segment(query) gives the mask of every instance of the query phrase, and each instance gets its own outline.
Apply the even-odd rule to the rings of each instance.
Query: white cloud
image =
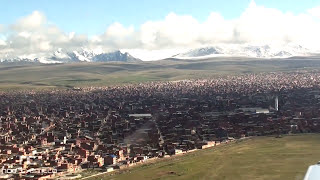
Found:
[[[5,41],[0,39],[0,48],[2,46],[6,46],[6,42]]]
[[[169,13],[164,19],[156,21],[151,20],[144,23],[138,28],[132,26],[126,27],[119,23],[115,23],[110,25],[103,34],[98,34],[91,37],[73,32],[64,32],[52,23],[48,23],[47,19],[43,13],[36,11],[29,15],[18,20],[14,23],[6,26],[0,25],[0,37],[5,37],[0,39],[0,58],[4,56],[13,55],[46,54],[61,48],[69,50],[75,50],[84,47],[90,48],[101,51],[120,49],[124,49],[139,57],[146,57],[143,59],[153,59],[163,54],[174,54],[174,50],[179,49],[190,48],[207,45],[226,44],[278,44],[293,43],[300,44],[308,48],[313,48],[317,47],[320,40],[320,6],[308,10],[304,13],[299,14],[295,14],[261,6],[252,1],[247,8],[238,18],[230,19],[226,19],[220,14],[216,12],[212,12],[204,22],[200,22],[190,15],[180,15],[173,13]],[[142,55],[145,53],[150,55]]]
[[[2,46],[3,47],[7,45],[5,44],[7,44],[5,40],[7,38],[5,36],[1,34],[3,32],[4,32],[5,27],[1,24],[0,24],[0,50]]]
[[[69,39],[70,39],[74,38],[75,34],[75,32],[71,32],[70,34],[69,32]]]
[[[95,35],[91,37],[87,45],[85,46],[87,46],[94,49],[99,49],[100,52],[102,48],[102,50],[105,51],[116,50],[124,48],[135,48],[139,46],[140,46],[139,38],[138,33],[139,32],[135,31],[133,26],[128,27],[124,27],[122,24],[118,23],[113,23],[115,24],[110,25],[102,35]]]
[[[199,24],[197,20],[190,16],[179,16],[171,12],[165,19],[164,21],[152,22],[148,22],[142,25],[140,32],[141,40],[145,48],[159,48],[159,45],[162,49],[164,47],[166,48],[174,46],[187,46],[193,43],[197,40],[199,34],[194,32],[199,32]]]
[[[42,28],[40,27],[46,23],[46,18],[44,14],[38,11],[34,11],[33,13],[25,17],[18,20],[12,27],[17,30],[32,30],[36,28]]]
[[[320,6],[313,8],[308,10],[308,11],[311,15],[315,17],[320,18]]]
[[[64,32],[54,25],[47,23],[46,18],[42,12],[34,11],[33,13],[16,21],[13,25],[8,25],[3,34],[5,34],[5,46],[1,48],[0,53],[0,57],[8,57],[21,56],[25,57],[31,55],[29,54],[35,55],[39,54],[41,55],[50,53],[60,48],[70,49],[71,50],[80,48],[88,43],[87,35],[81,35],[73,33],[69,33]]]
[[[105,33],[106,36],[117,37],[117,38],[121,38],[132,35],[134,33],[134,29],[133,26],[128,27],[130,28],[125,28],[122,24],[118,23],[115,23],[108,27],[108,28]]]
[[[181,16],[171,13],[162,21],[153,21],[147,22],[141,26],[141,40],[143,44],[143,48],[147,48],[158,49],[172,47],[192,47],[207,44],[238,43],[270,44],[289,43],[295,43],[313,47],[320,38],[317,32],[320,32],[320,22],[315,20],[312,16],[307,13],[295,15],[289,12],[283,12],[279,10],[256,5],[254,1],[252,1],[246,10],[241,15],[239,18],[228,20],[224,19],[223,16],[218,13],[212,12],[205,22],[201,23],[190,16]]]

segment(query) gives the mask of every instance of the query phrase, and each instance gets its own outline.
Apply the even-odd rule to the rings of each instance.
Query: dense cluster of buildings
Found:
[[[231,140],[249,136],[276,135],[291,133],[303,133],[320,132],[320,72],[293,72],[286,73],[250,74],[238,76],[229,76],[206,80],[188,80],[165,82],[156,82],[99,88],[80,88],[69,90],[0,92],[0,178],[42,179],[51,178],[89,168],[99,168],[110,171],[145,161],[151,158],[158,158],[213,146]]]

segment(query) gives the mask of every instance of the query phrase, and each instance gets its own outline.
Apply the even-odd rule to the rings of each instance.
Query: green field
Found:
[[[305,135],[300,135],[284,136],[283,138],[267,137],[258,137],[247,140],[241,142],[237,142],[222,146],[198,151],[181,156],[157,161],[157,162],[138,166],[119,172],[114,175],[109,174],[92,178],[93,179],[136,179],[141,180],[164,179],[203,179],[226,180],[299,180],[303,179],[309,165],[317,163],[320,158],[320,135],[316,134],[309,134]]]
[[[83,63],[61,64],[53,64],[49,65],[41,64],[13,65],[0,65],[0,89],[25,89],[65,88],[87,86],[107,86],[113,84],[135,83],[151,81],[161,81],[185,79],[206,78],[234,74],[285,71],[290,71],[310,69],[320,69],[320,62],[318,58],[302,59],[252,59],[230,58],[212,58],[214,59],[196,60],[167,60],[151,62],[131,63]]]

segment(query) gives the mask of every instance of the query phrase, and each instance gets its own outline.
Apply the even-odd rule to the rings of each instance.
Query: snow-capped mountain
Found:
[[[128,53],[127,52],[123,53],[120,51],[114,51],[116,52],[106,53],[99,54],[93,57],[92,60],[95,62],[101,62],[114,61],[129,62],[137,62],[142,60],[136,58],[132,56]]]
[[[182,49],[173,51],[166,54],[159,50],[158,54],[162,53],[161,59],[166,56],[168,58],[172,57],[178,59],[197,59],[215,57],[242,57],[265,58],[286,58],[296,56],[306,56],[314,54],[310,50],[298,45],[288,44],[283,46],[263,45],[225,45],[209,46],[193,49],[186,51]],[[39,54],[32,54],[16,57],[7,55],[0,59],[0,63],[61,63],[84,62],[139,62],[143,60],[134,57],[128,53],[129,50],[105,52],[100,49],[93,49],[83,48],[75,50],[68,50],[60,48],[51,53]],[[141,54],[133,52],[136,56],[142,58]],[[148,55],[148,50],[143,53]],[[148,57],[155,57],[154,54]]]
[[[194,49],[187,51],[187,52],[176,55],[173,57],[198,57],[211,55],[216,54],[223,54],[223,52],[221,48],[217,47],[204,47],[202,48]]]
[[[30,62],[39,63],[60,63],[83,62],[140,62],[141,60],[130,55],[129,53],[125,52],[121,52],[120,50],[109,52],[99,52],[83,48],[81,50],[67,51],[60,48],[56,51],[50,54],[36,56],[34,55],[19,57],[10,58],[6,58],[0,59],[0,62],[5,63],[18,63],[16,62],[25,63],[32,63]]]
[[[199,48],[190,50],[186,52],[175,55],[174,58],[188,59],[189,58],[202,58],[222,56],[239,56],[259,58],[286,58],[294,56],[303,56],[311,54],[310,50],[306,49],[299,45],[289,45],[278,47],[273,46],[269,45],[258,46],[248,45],[241,45],[237,46],[233,45],[222,45],[220,46],[212,46]]]

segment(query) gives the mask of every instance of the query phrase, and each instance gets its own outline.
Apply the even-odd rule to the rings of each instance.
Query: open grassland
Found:
[[[137,166],[132,168],[115,173],[114,175],[108,174],[91,178],[94,179],[114,179],[118,180],[133,179],[145,180],[168,179],[191,179],[189,180],[198,179],[231,180],[299,180],[303,179],[309,165],[315,164],[320,158],[320,134],[305,134],[301,135],[284,136],[283,138],[267,137],[258,137],[239,142],[232,143],[218,147],[206,149],[167,159],[160,160],[155,162]]]
[[[15,65],[0,65],[0,89],[23,89],[30,88],[34,89],[57,88],[65,88],[87,86],[107,86],[113,84],[135,83],[151,81],[161,81],[185,79],[206,78],[234,74],[267,72],[284,71],[290,71],[306,69],[320,69],[320,61],[317,59],[277,59],[273,60],[269,59],[252,59],[230,58],[224,58],[222,59],[188,60],[167,60],[151,62],[131,63],[84,63],[62,64],[55,64],[47,65],[43,64]]]

